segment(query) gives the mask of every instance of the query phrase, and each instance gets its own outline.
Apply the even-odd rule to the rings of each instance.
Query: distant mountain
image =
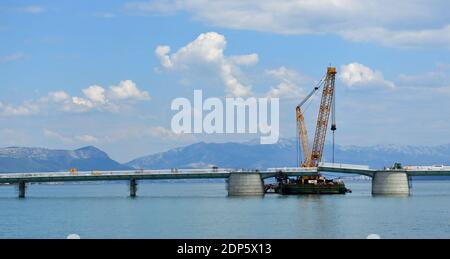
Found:
[[[130,167],[121,164],[109,158],[109,156],[104,152],[92,146],[85,147],[75,150],[56,150],[41,148],[13,147],[0,148],[0,172],[6,173],[11,172],[50,172],[67,171],[71,168],[77,168],[78,171],[103,170],[119,170],[130,169]]]
[[[297,144],[295,139],[282,139],[275,145],[262,145],[257,141],[241,143],[206,143],[202,142],[135,159],[125,164],[121,164],[113,160],[104,152],[91,146],[75,150],[54,150],[42,148],[11,147],[5,148],[0,148],[0,172],[50,172],[67,171],[71,168],[76,168],[80,171],[103,170],[154,169],[185,168],[206,168],[214,166],[225,168],[259,168],[282,167],[295,167],[297,160]],[[400,162],[404,165],[450,165],[450,145],[430,146],[432,147],[414,146],[382,145],[365,147],[355,146],[344,146],[336,145],[335,162],[368,165],[372,168],[390,167],[394,162]],[[327,144],[324,156],[324,161],[331,161],[331,145]]]
[[[283,141],[276,145],[263,145],[248,143],[206,143],[202,142],[180,148],[173,149],[169,151],[139,158],[132,161],[126,164],[135,168],[152,168],[156,169],[169,168],[203,168],[215,165],[222,167],[237,168],[260,168],[274,166],[295,166],[295,153],[291,151],[296,149],[293,143],[287,143]],[[283,143],[286,143],[286,147]]]
[[[282,139],[277,144],[271,145],[261,145],[255,141],[243,143],[206,143],[202,142],[164,152],[142,157],[129,162],[126,165],[136,168],[151,169],[174,168],[204,168],[210,166],[215,166],[233,168],[257,168],[280,167],[291,167],[296,166],[297,147],[295,139]],[[406,165],[419,165],[450,164],[450,145],[445,145],[429,147],[412,146],[380,145],[368,147],[348,146],[343,146],[337,145],[335,149],[335,161],[341,163],[347,163],[368,165],[372,168],[379,168],[391,166],[395,162],[400,162]],[[327,145],[324,157],[324,161],[331,161],[331,146]]]

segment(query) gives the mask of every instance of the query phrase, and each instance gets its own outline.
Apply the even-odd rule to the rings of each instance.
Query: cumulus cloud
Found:
[[[345,85],[352,89],[356,89],[368,87],[375,87],[382,88],[391,89],[395,88],[395,84],[391,81],[385,80],[383,75],[380,71],[374,70],[362,64],[354,62],[346,65],[342,65],[339,77]]]
[[[120,81],[119,85],[115,86],[111,86],[110,89],[108,96],[112,99],[121,100],[127,99],[144,100],[149,100],[150,96],[148,92],[139,90],[134,82],[130,80]]]
[[[243,97],[251,95],[251,86],[243,84],[238,77],[240,73],[240,66],[247,65],[255,65],[258,61],[258,55],[254,54],[234,56],[226,56],[224,53],[227,43],[224,36],[215,32],[201,33],[196,39],[174,53],[170,54],[170,47],[163,45],[156,47],[155,54],[159,59],[162,67],[168,70],[184,73],[189,73],[193,70],[198,69],[202,70],[206,69],[213,70],[216,76],[221,79],[226,88],[226,91],[230,96]]]
[[[64,111],[81,112],[85,112],[94,108],[95,108],[96,105],[88,99],[75,96],[71,98],[71,101],[67,102],[64,103],[63,109]]]
[[[58,91],[54,92],[49,92],[47,95],[47,96],[41,98],[42,101],[45,102],[54,102],[56,103],[65,101],[69,99],[70,97],[66,92],[62,91]]]
[[[229,57],[229,60],[233,63],[237,65],[244,65],[249,66],[257,64],[259,62],[259,58],[257,54],[253,53],[253,54],[246,55],[232,56]]]
[[[165,68],[172,68],[173,66],[170,58],[168,54],[170,53],[171,48],[168,46],[158,46],[155,51],[156,56],[158,57],[160,61],[162,66]]]
[[[449,14],[450,2],[443,0],[399,0],[395,1],[387,0],[371,1],[349,0],[268,0],[264,1],[256,0],[218,0],[214,1],[202,0],[166,0],[162,1],[139,1],[126,4],[126,9],[135,13],[152,13],[173,14],[179,12],[187,12],[195,19],[208,24],[226,28],[261,31],[284,34],[335,34],[352,41],[368,41],[390,46],[403,47],[432,46],[439,46],[448,47],[450,43],[449,32]]]
[[[103,104],[106,103],[105,89],[103,87],[96,85],[94,85],[87,88],[82,90],[82,91],[87,98],[91,101],[95,103]]]
[[[130,102],[150,100],[150,96],[148,92],[140,90],[132,80],[126,80],[121,82],[116,86],[111,86],[108,90],[101,86],[97,85],[90,86],[82,90],[83,96],[71,96],[64,91],[58,91],[50,92],[45,96],[38,98],[37,100],[24,102],[20,105],[15,106],[13,105],[0,102],[0,115],[5,116],[23,116],[37,114],[47,108],[51,109],[55,108],[62,111],[69,112],[86,112],[95,109],[101,111],[118,111],[122,105]]]
[[[271,88],[269,92],[267,93],[267,97],[273,98],[277,97],[278,98],[298,98],[304,95],[304,90],[298,85],[304,80],[302,76],[295,71],[284,67],[279,67],[281,68],[266,71],[267,74],[281,81],[277,86]]]

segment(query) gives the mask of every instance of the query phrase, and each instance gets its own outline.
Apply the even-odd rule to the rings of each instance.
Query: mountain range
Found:
[[[282,139],[275,145],[261,145],[256,141],[241,143],[208,143],[202,142],[138,158],[124,164],[114,161],[104,152],[95,147],[90,146],[74,150],[55,150],[43,148],[12,147],[0,148],[0,172],[50,172],[67,171],[71,168],[76,168],[80,171],[102,170],[153,169],[184,168],[204,168],[215,166],[229,168],[258,168],[281,167],[294,167],[297,163],[297,144],[296,139]],[[335,145],[335,162],[368,165],[372,168],[381,168],[390,166],[397,161],[405,165],[432,165],[441,164],[450,165],[450,144],[435,146],[416,146],[382,145],[362,147],[358,146],[347,146]],[[324,161],[331,161],[331,145],[328,144],[324,154]]]
[[[295,167],[297,163],[297,139],[281,139],[277,144],[271,145],[260,145],[257,141],[253,141],[244,143],[206,143],[202,142],[164,152],[142,157],[126,163],[126,165],[136,168],[141,168],[145,169],[150,168],[158,169],[165,168],[203,168],[215,165],[215,166],[231,168],[259,168],[282,167]],[[406,165],[423,165],[450,164],[450,144],[446,145],[432,146],[412,146],[390,145],[381,145],[364,147],[358,146],[347,146],[335,145],[335,161],[341,163],[368,165],[372,168],[380,168],[392,166],[396,162],[400,162]],[[330,143],[326,147],[323,160],[331,162],[332,153]]]
[[[113,160],[104,152],[92,146],[85,147],[75,150],[55,150],[43,148],[12,147],[2,148],[0,150],[0,172],[6,172],[10,173],[19,172],[52,172],[67,171],[71,168],[76,168],[80,171],[99,170],[121,170],[130,169],[130,167],[121,164]]]

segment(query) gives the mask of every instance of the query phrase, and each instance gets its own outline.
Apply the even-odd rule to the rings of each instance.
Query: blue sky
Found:
[[[351,0],[247,1],[83,1],[14,1],[2,0],[0,6],[0,146],[37,146],[55,148],[75,148],[87,145],[94,145],[108,152],[113,158],[123,162],[136,157],[199,141],[242,141],[253,139],[256,135],[175,135],[170,130],[170,120],[175,112],[170,110],[171,101],[178,96],[192,99],[193,89],[203,89],[205,96],[243,95],[261,97],[276,93],[281,99],[281,137],[295,137],[295,107],[314,82],[322,77],[329,63],[338,68],[337,91],[337,143],[344,145],[365,145],[388,144],[433,145],[450,143],[450,14],[448,1],[355,1]],[[311,134],[316,115],[313,109],[306,114]],[[227,83],[231,77],[245,89],[252,89],[245,93],[236,91],[238,86]],[[208,59],[207,53],[220,50],[221,56]],[[157,52],[158,46],[170,46],[170,51]],[[225,75],[222,69],[230,67],[232,71]],[[166,57],[171,61],[171,66],[164,63]]]

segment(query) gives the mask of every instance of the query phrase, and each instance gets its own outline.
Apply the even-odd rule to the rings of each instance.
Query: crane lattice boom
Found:
[[[330,66],[327,70],[327,75],[324,82],[322,97],[318,117],[316,131],[312,149],[311,154],[311,158],[309,166],[317,166],[320,161],[321,161],[323,153],[325,140],[328,124],[331,107],[333,103],[334,93],[335,77],[336,73],[336,68]]]
[[[309,141],[306,126],[304,120],[304,116],[301,109],[300,105],[296,107],[297,123],[297,128],[301,145],[303,156],[303,163],[305,166],[308,162],[311,156],[310,144]]]
[[[296,108],[297,131],[301,146],[303,155],[303,160],[302,167],[316,167],[322,158],[330,111],[334,103],[334,89],[336,70],[334,67],[329,67],[325,77],[306,97]],[[303,113],[301,108],[303,104],[305,104],[319,88],[323,82],[323,89],[321,102],[318,117],[314,141],[312,149],[311,149],[308,136]],[[333,117],[332,130],[335,130],[336,126]]]

